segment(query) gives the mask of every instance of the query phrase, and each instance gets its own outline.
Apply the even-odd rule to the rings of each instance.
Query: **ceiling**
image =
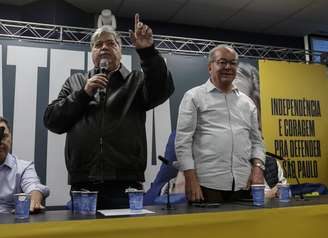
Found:
[[[85,12],[98,14],[102,9],[107,8],[111,9],[114,14],[119,17],[132,18],[134,13],[138,12],[144,21],[149,20],[164,22],[226,29],[279,35],[302,36],[309,34],[321,34],[328,35],[328,0],[64,0],[67,2],[85,11]],[[0,3],[22,5],[35,1],[33,0],[0,0]]]

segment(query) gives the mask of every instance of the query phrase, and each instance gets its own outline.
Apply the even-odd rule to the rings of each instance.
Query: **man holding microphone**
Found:
[[[145,128],[146,112],[167,100],[174,90],[173,82],[164,60],[154,47],[152,31],[150,27],[139,21],[139,15],[136,13],[134,31],[129,32],[131,39],[140,58],[142,71],[136,70],[130,72],[120,63],[122,55],[120,38],[108,25],[97,29],[91,39],[91,48],[92,58],[95,68],[85,74],[77,73],[68,78],[64,84],[57,98],[47,106],[44,117],[44,124],[50,130],[56,133],[67,133],[65,151],[66,165],[72,190],[88,189],[88,190],[98,191],[97,209],[112,208],[121,208],[128,207],[128,198],[124,190],[130,186],[141,190],[144,179],[144,172],[146,168],[147,148]]]

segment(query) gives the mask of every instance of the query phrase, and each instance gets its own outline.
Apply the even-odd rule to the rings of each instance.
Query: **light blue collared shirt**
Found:
[[[34,167],[34,163],[30,161],[19,160],[14,156],[8,153],[8,154],[4,162],[0,167],[0,213],[7,213],[12,211],[15,207],[14,194],[19,193],[30,193],[35,190],[40,191],[46,198],[49,194],[49,188],[41,184]]]
[[[255,158],[265,161],[264,151],[265,150],[258,127],[257,110],[255,105],[251,99],[236,88],[227,93],[223,93],[214,86],[209,79],[205,84],[194,88],[185,93],[180,105],[179,112],[176,135],[176,153],[179,164],[180,170],[184,170],[195,169],[200,185],[213,189],[231,191],[233,180],[235,181],[235,191],[245,189],[251,172],[251,166],[250,159]]]

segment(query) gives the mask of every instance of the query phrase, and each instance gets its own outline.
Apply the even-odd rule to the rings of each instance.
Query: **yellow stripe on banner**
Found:
[[[189,237],[187,238],[224,237],[250,237],[254,238],[273,237],[291,237],[306,238],[313,237],[318,238],[327,236],[328,205],[318,205],[314,206],[292,207],[286,208],[264,209],[242,211],[202,213],[183,215],[149,216],[144,217],[116,218],[111,218],[91,220],[49,222],[44,222],[29,224],[18,224],[0,225],[0,237],[5,238],[20,238],[24,237],[37,238],[71,238],[75,237],[84,238],[103,238],[108,237],[119,238],[123,237],[144,238],[165,237],[174,238]]]

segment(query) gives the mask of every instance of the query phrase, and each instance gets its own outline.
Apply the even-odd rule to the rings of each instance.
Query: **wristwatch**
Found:
[[[264,167],[263,163],[259,162],[256,162],[252,165],[258,167],[264,171],[265,169],[265,165]]]

